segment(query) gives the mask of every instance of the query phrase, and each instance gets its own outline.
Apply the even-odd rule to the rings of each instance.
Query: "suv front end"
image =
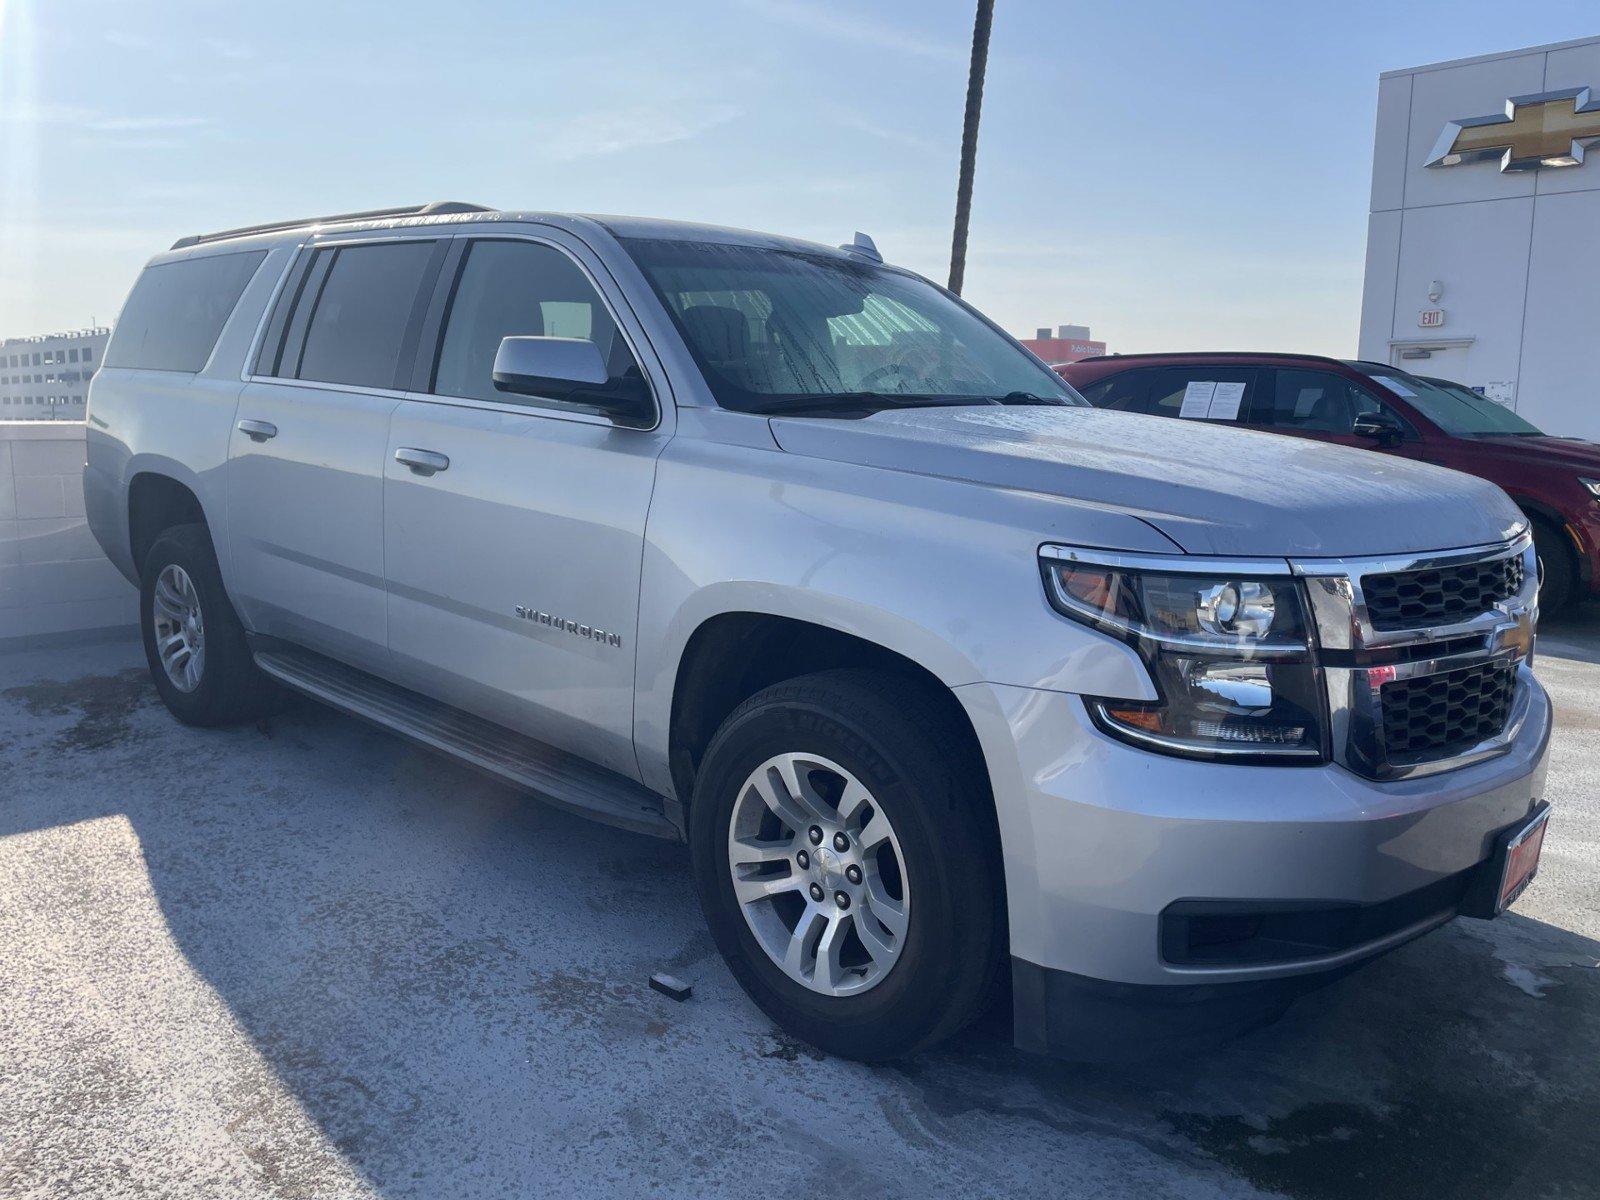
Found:
[[[1541,823],[1551,705],[1531,673],[1539,577],[1526,532],[1502,544],[1396,558],[1210,560],[1189,556],[1128,555],[1049,543],[1039,550],[1046,597],[1060,615],[1135,647],[1149,669],[1153,697],[1081,696],[985,684],[962,690],[1000,789],[1024,796],[1028,836],[1005,838],[1018,1045],[1078,1059],[1128,1059],[1229,1035],[1277,1016],[1293,997],[1458,916],[1497,913],[1506,840]]]

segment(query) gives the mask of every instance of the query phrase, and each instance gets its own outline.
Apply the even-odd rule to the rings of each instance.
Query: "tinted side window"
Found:
[[[206,365],[223,326],[253,274],[266,256],[265,251],[184,259],[148,267],[139,278],[121,314],[103,364],[110,367],[197,372]]]
[[[434,248],[432,241],[409,241],[338,248],[317,296],[305,298],[314,302],[296,375],[303,380],[385,388],[394,387],[398,360],[417,293]]]
[[[471,245],[458,275],[437,360],[433,391],[441,395],[515,403],[528,402],[527,398],[495,389],[491,371],[501,340],[509,336],[544,336],[588,339],[596,343],[614,381],[642,378],[641,371],[602,301],[580,269],[564,253],[552,247],[524,241],[478,240]]]
[[[1283,429],[1344,434],[1351,434],[1355,416],[1377,410],[1382,406],[1365,390],[1330,372],[1280,369],[1275,372],[1276,381],[1270,395],[1259,399],[1252,412],[1252,422]]]
[[[1191,384],[1231,385],[1209,408],[1209,418],[1217,420],[1241,420],[1248,411],[1256,386],[1257,372],[1252,368],[1200,365],[1172,368],[1155,373],[1147,397],[1141,406],[1131,410],[1169,417],[1179,417]],[[1242,395],[1237,393],[1240,385],[1244,388]]]
[[[1152,372],[1146,370],[1126,372],[1097,382],[1081,390],[1085,398],[1094,406],[1121,411],[1143,412],[1148,392]]]

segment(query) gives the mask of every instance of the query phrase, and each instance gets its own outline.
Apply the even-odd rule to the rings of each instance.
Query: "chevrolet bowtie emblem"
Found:
[[[1510,98],[1503,114],[1461,119],[1446,124],[1425,166],[1445,167],[1467,162],[1499,158],[1501,172],[1582,165],[1586,144],[1600,139],[1600,102],[1593,99],[1590,88],[1585,87]]]

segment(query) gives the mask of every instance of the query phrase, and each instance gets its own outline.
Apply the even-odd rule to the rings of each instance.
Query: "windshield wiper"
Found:
[[[1061,398],[1048,398],[1024,391],[1012,391],[1002,396],[991,398],[997,403],[1003,405],[1055,406],[1067,406],[1067,402]]]
[[[965,397],[928,394],[860,392],[831,393],[774,398],[753,410],[763,415],[776,415],[837,410],[859,411],[892,408],[932,407],[969,405],[975,402]],[[984,399],[977,403],[991,403]]]
[[[1001,396],[974,394],[885,393],[859,391],[773,397],[751,410],[764,415],[797,415],[807,413],[844,413],[868,415],[873,412],[894,408],[1019,405],[1038,406],[1069,406],[1066,400],[1044,397],[1025,391],[1014,391]]]

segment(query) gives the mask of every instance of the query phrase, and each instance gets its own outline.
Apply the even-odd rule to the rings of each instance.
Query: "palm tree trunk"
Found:
[[[959,178],[949,283],[949,290],[959,295],[963,287],[978,130],[993,14],[994,0],[978,0],[973,36],[963,131]]]

